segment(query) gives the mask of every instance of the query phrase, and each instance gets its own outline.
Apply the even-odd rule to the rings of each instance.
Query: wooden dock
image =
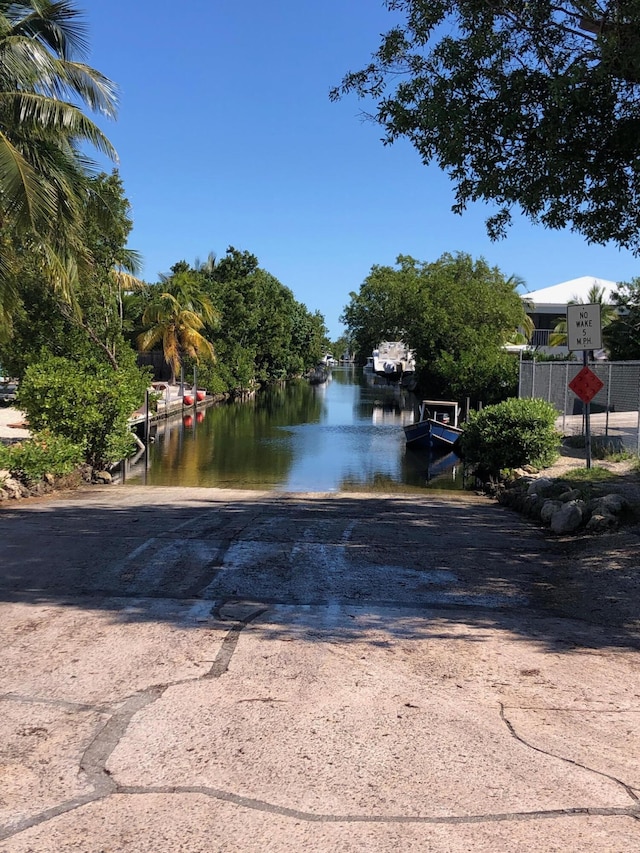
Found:
[[[134,428],[146,424],[151,424],[179,414],[185,414],[203,409],[224,398],[215,397],[204,392],[204,397],[198,400],[191,388],[185,387],[182,395],[179,386],[171,386],[167,383],[154,383],[148,394],[144,405],[133,414],[129,420],[130,427]],[[152,392],[159,392],[163,395],[155,403],[150,403],[149,397]],[[185,398],[192,398],[194,403],[186,403]]]

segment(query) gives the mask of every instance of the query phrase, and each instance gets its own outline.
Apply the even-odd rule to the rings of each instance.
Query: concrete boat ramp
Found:
[[[213,490],[110,487],[3,506],[0,512],[2,555],[0,574],[0,851],[4,853],[232,851],[492,851],[610,851],[636,853],[640,848],[640,654],[633,642],[586,621],[559,618],[543,608],[540,591],[553,573],[558,546],[516,515],[481,498],[395,495],[291,495]]]

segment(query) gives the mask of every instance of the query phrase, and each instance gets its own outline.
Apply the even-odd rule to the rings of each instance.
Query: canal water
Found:
[[[333,368],[326,383],[312,385],[305,381],[292,382],[268,389],[251,400],[209,407],[205,410],[166,420],[152,427],[152,440],[126,471],[125,484],[163,486],[190,486],[279,490],[285,492],[378,491],[404,491],[432,489],[463,489],[461,462],[455,454],[436,454],[428,450],[407,450],[402,425],[413,421],[419,404],[414,395],[391,386],[369,386],[360,369],[348,366]]]

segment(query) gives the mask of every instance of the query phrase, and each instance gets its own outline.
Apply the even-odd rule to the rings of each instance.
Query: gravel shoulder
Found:
[[[625,636],[640,646],[640,472],[635,459],[616,462],[605,460],[592,460],[592,467],[599,467],[611,472],[615,476],[602,482],[598,487],[604,493],[617,493],[623,496],[629,505],[624,524],[617,531],[594,536],[579,534],[560,537],[553,540],[554,558],[545,577],[541,578],[536,597],[536,603],[558,616],[583,620],[587,624],[597,625],[609,632],[612,638]],[[587,467],[584,451],[563,447],[561,454],[553,465],[543,471],[543,475],[552,479],[560,478],[577,469]]]

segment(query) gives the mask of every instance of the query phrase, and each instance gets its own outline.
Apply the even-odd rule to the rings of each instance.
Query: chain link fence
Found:
[[[603,387],[592,400],[590,422],[592,435],[600,438],[614,449],[620,448],[640,455],[640,361],[619,362],[595,361],[588,365],[603,383]],[[579,362],[541,362],[521,360],[520,365],[519,394],[520,398],[541,398],[553,404],[559,413],[557,425],[564,435],[584,435],[584,405],[569,387],[569,383],[584,366]]]

